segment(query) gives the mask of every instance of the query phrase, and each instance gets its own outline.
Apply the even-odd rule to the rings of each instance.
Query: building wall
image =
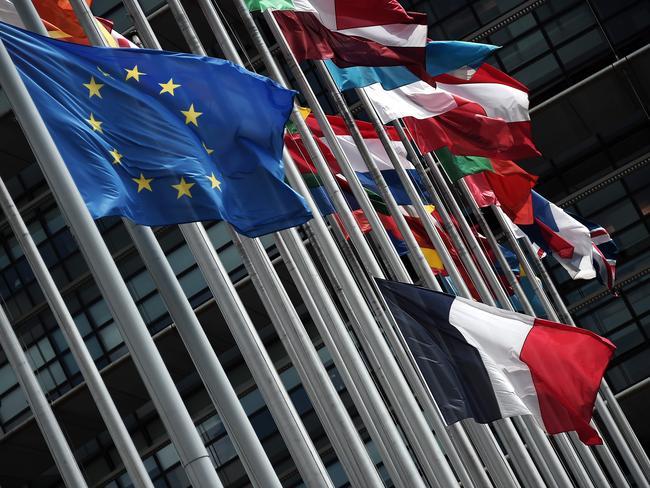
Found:
[[[650,42],[650,1],[520,0],[404,0],[406,8],[429,13],[433,39],[466,39],[503,45],[491,62],[530,86],[534,135],[545,157],[520,163],[540,177],[539,190],[543,195],[607,227],[621,248],[617,296],[609,294],[596,282],[572,282],[554,265],[552,273],[579,323],[611,338],[620,347],[607,377],[615,390],[621,392],[650,376],[650,218],[649,168],[650,143],[648,55],[643,50]],[[139,448],[147,452],[146,463],[156,479],[156,486],[182,487],[188,484],[160,423],[146,397],[133,401],[137,387],[127,381],[130,362],[121,337],[55,204],[11,114],[2,118],[0,143],[14,167],[2,171],[9,186],[97,364],[112,381],[111,392],[121,399],[122,411]],[[6,222],[0,221],[0,294],[44,388],[68,431],[75,432],[75,446],[89,478],[99,486],[122,487],[130,486],[113,447],[101,423],[81,432],[69,412],[84,393],[80,373]],[[299,486],[299,477],[254,384],[210,298],[210,294],[177,230],[159,231],[159,239],[192,304],[205,312],[202,319],[255,427],[288,486]],[[175,355],[182,347],[158,293],[118,219],[104,219],[99,225],[145,320],[171,361],[188,361]],[[174,376],[207,444],[220,475],[231,486],[245,486],[248,480],[192,366],[184,366]],[[255,312],[255,320],[281,371],[293,398],[339,486],[347,483],[292,367],[248,285],[240,285],[240,292],[252,297],[246,302]],[[42,441],[5,357],[0,352],[0,455],[8,456],[13,446]],[[0,473],[0,485],[4,486],[59,486],[58,477],[47,452],[35,451],[41,471],[17,465],[10,472]],[[245,271],[223,228],[218,224],[210,226],[210,235],[234,281],[245,280]],[[183,49],[183,40],[172,25],[169,13],[161,13],[154,24],[168,48]],[[116,0],[95,0],[96,13],[115,19],[118,29],[128,28],[128,19]],[[325,347],[320,352],[345,400],[350,403]],[[150,0],[144,3],[152,12],[164,2]],[[214,50],[206,30],[202,31],[203,39]],[[605,69],[587,83],[580,82]],[[614,70],[605,68],[622,59]]]

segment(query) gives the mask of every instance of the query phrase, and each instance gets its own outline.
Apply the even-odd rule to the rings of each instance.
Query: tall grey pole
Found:
[[[249,316],[214,248],[207,233],[202,225],[184,224],[179,226],[215,300],[228,325],[230,331],[274,419],[300,474],[307,486],[332,487],[333,485],[319,455],[297,413]]]
[[[366,325],[373,322],[372,316],[365,315],[365,319],[359,320],[359,316],[370,313],[365,300],[360,296],[348,269],[342,261],[337,249],[321,219],[317,218],[313,221],[317,237],[322,240],[323,248],[337,268],[337,272],[343,277],[345,291],[354,303],[358,304],[349,311],[355,319],[353,323],[358,331],[363,331],[360,335],[368,349],[384,348],[382,354],[373,354],[375,369],[381,372],[380,378],[383,385],[390,385],[386,374],[393,378],[393,383],[397,385],[402,394],[395,394],[394,385],[390,388],[392,403],[398,407],[397,411],[403,425],[407,427],[407,435],[412,441],[422,438],[418,445],[426,439],[426,445],[431,446],[423,455],[431,457],[425,453],[437,448],[437,445],[425,423],[421,424],[423,417],[406,386],[394,361],[388,368],[384,367],[377,368],[377,361],[393,361],[392,355],[387,349],[379,330]],[[249,14],[244,5],[238,2],[237,7],[244,19],[249,18]],[[291,182],[295,187],[305,189],[303,180],[299,176]],[[258,32],[255,32],[256,45],[264,51],[265,47]],[[372,309],[383,315],[384,311],[377,308],[376,298]],[[274,75],[280,75],[271,59],[270,69],[274,70]],[[410,426],[414,422],[422,427],[415,429]],[[300,129],[300,122],[306,130],[302,119],[296,120]],[[287,174],[291,178],[291,171]]]
[[[198,224],[185,224],[181,229],[217,301],[239,347],[268,405],[281,433],[298,468],[306,483],[330,486],[331,482],[319,456],[300,421],[262,344],[245,310],[239,310],[241,304],[202,226]],[[126,5],[147,45],[159,48],[159,44],[138,3],[134,1],[126,0]],[[201,47],[186,18],[180,25],[184,32],[194,42],[189,44],[202,52]],[[176,5],[176,15],[185,16],[185,12]],[[284,339],[287,335],[279,331],[280,337]]]
[[[647,486],[650,479],[650,470],[644,465],[649,461],[645,451],[640,445],[637,437],[630,427],[624,414],[621,409],[622,418],[630,429],[629,436],[612,415],[619,406],[607,383],[604,379],[600,388],[600,394],[596,401],[596,409],[632,475],[636,483],[640,486]],[[550,277],[543,263],[538,259],[534,258],[534,252],[531,253],[532,245],[528,238],[523,239],[524,245],[538,271],[546,290],[548,291],[564,322],[570,325],[576,325],[567,307]],[[635,444],[639,444],[640,449],[636,451]],[[605,397],[606,403],[600,395]],[[611,402],[608,396],[612,396]]]
[[[48,448],[53,457],[65,485],[70,488],[74,487],[87,488],[86,483],[63,432],[40,386],[32,368],[8,319],[4,310],[0,305],[0,345],[5,353],[23,391]],[[7,54],[3,44],[0,48],[0,60],[4,61],[3,54]],[[4,78],[2,84],[4,88]]]
[[[471,207],[474,214],[483,228],[496,256],[505,273],[510,275],[509,279],[519,291],[521,299],[525,312],[534,316],[534,310],[513,274],[482,214],[470,194],[465,182],[461,180],[459,184],[462,192]],[[535,442],[543,452],[543,456],[549,467],[553,472],[556,480],[563,485],[567,483],[566,474],[563,466],[559,461],[548,440],[539,427],[530,419],[521,419],[526,424],[523,428],[528,428],[531,435],[535,437]],[[591,486],[587,473],[581,463],[580,459],[571,445],[566,435],[557,435],[556,440],[559,448],[572,472],[581,486]],[[433,165],[432,174],[437,174],[442,184],[446,186],[446,182],[438,166],[432,161]],[[508,310],[515,310],[509,302],[503,302],[509,305]],[[454,198],[450,190],[447,186],[450,197]]]
[[[354,486],[380,486],[382,482],[351,420],[291,302],[264,249],[259,240],[242,237],[231,229],[233,240],[243,258],[247,269],[276,330],[296,369],[340,461]],[[192,51],[196,54],[207,54],[179,0],[167,0],[172,12]]]
[[[195,313],[152,231],[149,227],[136,225],[123,218],[123,222],[160,292],[179,333],[217,411],[220,416],[253,486],[260,487],[280,487],[280,482],[234,390]],[[72,5],[85,31],[93,43],[106,44],[96,27],[92,14],[85,3],[72,0]]]
[[[399,472],[390,470],[390,466],[394,462],[409,466],[408,470],[417,477],[417,471],[384,404],[357,352],[346,337],[347,333],[342,322],[337,314],[331,314],[329,324],[321,323],[319,331],[331,350],[340,372],[346,378],[346,364],[337,359],[337,345],[346,350],[346,359],[354,364],[350,368],[357,377],[361,375],[359,388],[363,391],[364,395],[356,398],[355,404],[363,417],[370,431],[382,432],[387,439],[383,439],[377,433],[373,436],[379,447],[384,446],[383,456],[393,479],[399,480]],[[276,241],[281,250],[285,244],[292,251],[284,256],[285,262],[290,270],[296,270],[291,260],[291,256],[306,255],[302,242],[298,238],[295,229],[282,232],[282,236],[276,234]],[[225,52],[234,60],[239,61],[237,53],[233,46],[228,43],[229,39],[215,11],[207,10],[206,16],[210,24],[219,36]],[[325,288],[313,269],[304,270],[309,262],[308,255],[304,265],[298,265],[305,278],[310,284],[310,289]],[[338,343],[328,342],[329,334],[328,327],[340,330]],[[354,400],[357,388],[349,379],[346,384]],[[316,299],[327,306],[327,294],[317,293]],[[302,282],[301,272],[291,273],[297,283]],[[313,313],[316,325],[319,326],[318,315]],[[304,299],[308,302],[312,297],[303,293]],[[373,414],[364,416],[366,409],[370,410]],[[413,480],[404,484],[413,484]],[[362,456],[367,459],[365,451]],[[366,482],[367,487],[372,482]],[[329,301],[330,307],[334,305]],[[205,5],[201,4],[205,11]]]
[[[195,487],[217,487],[221,486],[208,454],[156,347],[120,273],[66,167],[47,129],[25,87],[3,43],[0,52],[0,81],[51,188],[79,244],[81,250],[109,307],[132,358],[178,453],[189,479]]]
[[[390,143],[384,127],[369,99],[363,89],[356,89],[357,94],[363,106],[383,144],[400,179],[421,221],[440,256],[460,296],[471,299],[470,291],[458,270],[447,248],[441,238],[430,214],[425,208],[419,195],[413,183],[403,167]],[[527,480],[533,486],[544,486],[543,481],[534,463],[519,436],[509,420],[504,420],[493,423],[510,453],[514,464],[522,478]],[[484,301],[494,303],[490,294],[483,296]],[[474,276],[474,280],[478,282],[480,277]]]
[[[130,477],[135,487],[152,488],[153,486],[146,469],[113,401],[105,384],[57,287],[3,181],[0,178],[0,205],[42,290],[44,295],[67,342],[94,401]]]
[[[374,385],[374,381],[349,336],[344,323],[322,280],[318,278],[318,271],[295,231],[283,231],[283,239],[277,239],[276,244],[286,265],[317,328],[321,337],[332,355],[335,364],[371,437],[377,448],[395,485],[405,487],[420,484],[417,468],[379,392]],[[444,469],[445,458],[441,458],[441,465]],[[327,267],[327,262],[323,258],[322,265]],[[300,272],[307,268],[311,273]],[[431,456],[435,456],[439,453],[435,452]]]
[[[302,380],[304,386],[331,442],[353,486],[361,488],[383,486],[381,479],[362,442],[315,349],[269,259],[259,240],[243,239],[235,236],[234,242],[243,250],[244,262],[254,283],[260,292],[260,296],[276,327],[283,343]],[[292,257],[287,255],[289,266],[294,266]]]
[[[252,485],[257,488],[279,488],[281,484],[266,453],[249,420],[205,332],[152,231],[149,227],[138,226],[126,220],[125,225],[132,239],[164,300],[173,321],[198,373],[239,457]]]
[[[495,253],[506,273],[512,275],[510,280],[514,282],[514,286],[519,288],[521,299],[527,313],[534,315],[534,311],[528,300],[509,267],[484,218],[470,194],[465,182],[461,180],[459,184],[460,188],[488,237]],[[592,486],[589,476],[566,435],[559,435],[555,437],[559,448],[565,459],[579,486],[586,488]],[[449,188],[439,167],[431,157],[427,162],[430,166],[431,172],[439,186],[443,188],[451,202],[460,210],[456,201]],[[563,479],[566,475],[563,467],[558,462],[557,457],[547,452],[545,458],[549,466],[556,474],[557,482],[566,483]],[[536,437],[538,445],[546,452],[549,448],[547,439],[542,437],[541,429],[537,428],[528,420],[526,424],[530,425],[530,433]]]
[[[489,280],[489,284],[496,295],[501,288],[499,282],[496,290],[493,282],[490,278],[491,267],[475,238],[473,233],[469,229],[469,236],[465,233],[465,228],[470,229],[462,213],[454,212],[456,220],[469,244],[473,254],[469,250],[454,223],[448,210],[446,204],[433,185],[421,161],[422,157],[408,138],[400,121],[394,121],[393,124],[417,171],[420,176],[426,190],[430,195],[441,217],[442,222],[470,275],[478,278],[472,280],[482,296],[487,296],[491,295],[490,289],[488,289],[474,261],[475,258],[484,274]],[[452,206],[452,211],[457,210]],[[498,299],[502,302],[502,296]]]
[[[468,269],[474,283],[481,286],[477,286],[484,302],[493,306],[498,305],[484,282],[484,276],[489,282],[490,286],[498,298],[501,307],[512,311],[514,308],[468,224],[451,191],[430,153],[425,158],[437,183],[443,194],[447,196],[447,202],[455,212],[456,221],[465,235],[484,273],[481,275],[469,255],[468,257],[472,264]],[[571,482],[557,454],[547,437],[536,423],[530,417],[515,417],[512,421],[525,439],[542,475],[549,485],[557,484],[564,485]],[[419,157],[406,135],[400,123],[395,124],[405,146],[411,150],[411,156],[416,162],[421,163]],[[455,231],[455,226],[446,210],[445,205],[440,205],[439,210],[442,217],[450,228]],[[421,174],[424,181],[431,183],[426,173],[421,167]],[[563,446],[569,448],[568,454],[571,460],[575,455],[568,446]],[[501,253],[498,248],[493,251],[498,257]],[[462,238],[457,234],[456,239],[462,242]],[[434,188],[428,190],[434,192]]]
[[[421,261],[416,259],[416,264],[422,264],[416,268],[425,283],[434,290],[441,291],[440,287],[431,270],[424,258],[394,198],[380,172],[369,153],[366,145],[352,117],[351,113],[329,73],[322,61],[314,61],[321,79],[325,84],[337,108],[342,115],[368,168],[380,191],[399,227],[402,234],[406,239],[410,239],[413,243],[408,247],[412,255],[414,251],[421,256]],[[413,205],[423,207],[419,213],[420,217],[425,213],[431,220],[431,217],[424,208],[410,179],[402,167],[381,123],[371,116],[372,121],[394,166],[398,168],[398,173],[411,198]],[[441,255],[447,251],[446,268],[454,263],[436,229],[434,229],[435,239],[434,245]],[[412,282],[408,276],[401,281]],[[496,466],[504,466],[503,461]],[[413,200],[415,194],[418,200]],[[489,430],[484,433],[489,435]]]
[[[499,207],[492,205],[492,209],[502,229],[518,258],[520,263],[523,267],[536,294],[540,299],[548,315],[549,319],[557,321],[560,320],[558,316],[540,284],[536,281],[536,275],[512,230],[503,211]],[[593,454],[577,437],[574,433],[569,433],[568,437],[581,458],[595,485],[601,487],[608,486],[608,481],[600,466],[596,460]],[[627,483],[618,466],[610,453],[603,451],[603,459],[608,470],[616,482],[617,480],[617,486],[626,486]],[[558,441],[562,439],[562,436],[558,436]]]
[[[434,418],[438,415],[424,386],[419,379],[413,367],[409,364],[408,355],[401,344],[395,339],[394,324],[387,316],[378,299],[374,290],[368,290],[368,298],[374,311],[378,314],[378,318],[384,327],[394,351],[400,358],[400,363],[405,369],[405,373],[408,375],[411,386],[419,391],[418,398],[428,410],[430,419]],[[264,15],[278,41],[292,71],[298,80],[300,84],[302,92],[308,99],[312,108],[317,107],[317,110],[322,111],[314,94],[292,55],[281,33],[270,12],[266,11]],[[369,346],[370,350],[378,351],[387,346],[378,330],[372,329],[364,329],[362,324],[357,325],[365,332],[360,335],[363,337],[369,332],[368,336],[370,341]],[[388,371],[394,379],[399,379],[399,369],[394,369],[385,365],[378,371]],[[420,421],[420,416],[415,417],[406,415],[406,424],[403,420],[403,426],[411,427],[411,423],[415,421]],[[493,443],[491,447],[482,451],[489,456],[493,456],[498,450],[497,444]],[[375,353],[379,361],[383,359],[389,360],[393,358],[388,350],[386,353],[379,354]],[[425,431],[422,429],[416,429],[411,431],[413,436],[412,439],[416,439],[418,435],[422,436]],[[397,401],[403,403],[405,398],[411,403],[412,397],[401,395],[397,397]],[[357,312],[368,309],[366,303],[362,299],[363,304],[363,308],[357,307],[353,312]],[[430,444],[429,439],[420,441],[413,446],[420,450],[421,443],[426,442]],[[249,15],[244,6],[239,12],[243,15]],[[514,482],[514,477],[504,474],[504,478]],[[503,459],[502,468],[507,470],[507,463]],[[369,270],[376,276],[382,276],[377,271]],[[479,427],[477,425],[474,431],[480,431],[484,426]],[[409,409],[413,409],[413,406],[408,406]],[[430,439],[430,431],[427,435]],[[246,13],[241,13],[243,9]],[[260,38],[260,43],[264,42]],[[323,114],[323,119],[327,122]],[[239,9],[239,1],[237,4]],[[399,380],[403,382],[403,378]],[[325,168],[325,171],[330,171]],[[326,236],[331,239],[331,236]],[[498,460],[496,464],[498,467]]]

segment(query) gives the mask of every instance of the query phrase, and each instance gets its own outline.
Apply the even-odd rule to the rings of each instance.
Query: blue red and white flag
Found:
[[[616,265],[618,254],[618,248],[606,229],[599,225],[574,214],[566,212],[587,227],[589,231],[593,246],[593,263],[597,273],[597,277],[600,282],[608,287],[608,289],[612,289],[614,285],[616,274]]]
[[[531,415],[550,434],[574,431],[586,445],[602,444],[602,440],[590,424],[597,393],[604,373],[616,347],[610,341],[586,330],[500,309],[413,285],[377,279],[377,283],[448,425],[469,418],[485,423],[512,416]]]
[[[583,224],[563,210],[547,200],[536,192],[532,191],[534,222],[530,225],[519,225],[520,229],[536,244],[546,252],[551,253],[570,275],[572,279],[591,279],[596,277],[593,259],[594,250],[590,230]]]

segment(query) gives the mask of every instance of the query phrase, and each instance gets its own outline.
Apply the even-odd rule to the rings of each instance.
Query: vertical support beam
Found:
[[[213,467],[208,454],[173,382],[138,310],[121,276],[56,147],[3,44],[0,50],[0,81],[51,188],[79,244],[81,250],[109,307],[129,351],[157,410],[178,452],[189,479],[197,487],[220,487],[221,483]]]
[[[31,410],[52,456],[66,486],[73,487],[86,488],[87,485],[59,424],[44,394],[28,360],[16,336],[4,310],[0,306],[0,343],[24,393]],[[4,44],[0,49],[0,61],[4,50]]]
[[[3,181],[0,178],[0,205],[38,282],[76,362],[110,435],[134,485],[139,488],[153,488],[153,484],[121,417],[72,317],[44,261]]]

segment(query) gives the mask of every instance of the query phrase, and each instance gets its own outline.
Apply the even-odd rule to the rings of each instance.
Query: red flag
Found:
[[[493,190],[495,195],[504,211],[515,224],[533,224],[533,217],[532,197],[531,190],[535,185],[538,177],[527,172],[520,167],[515,162],[495,159],[490,159],[495,172],[485,172],[485,177]]]

